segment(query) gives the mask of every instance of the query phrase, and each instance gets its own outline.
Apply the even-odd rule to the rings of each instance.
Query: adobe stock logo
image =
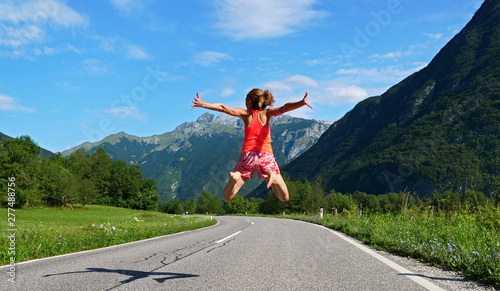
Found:
[[[373,18],[362,27],[355,26],[353,29],[355,33],[354,35],[352,44],[350,43],[343,42],[339,45],[345,59],[348,63],[351,58],[363,52],[362,49],[370,45],[371,41],[381,33],[383,28],[385,28],[392,23],[392,16],[401,13],[403,10],[400,0],[389,0],[387,3],[387,8],[378,12],[372,11],[370,13]]]

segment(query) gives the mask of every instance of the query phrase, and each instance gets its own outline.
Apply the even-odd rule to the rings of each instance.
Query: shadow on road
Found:
[[[131,277],[125,280],[120,281],[121,284],[126,284],[132,282],[136,280],[154,276],[165,276],[161,278],[151,278],[161,284],[167,280],[176,279],[196,277],[200,275],[178,273],[166,272],[146,271],[127,270],[119,269],[93,268],[88,268],[84,271],[66,272],[67,273],[50,274],[43,276],[46,277],[75,274],[90,273],[112,273],[124,275]]]
[[[408,273],[401,273],[397,275],[404,276],[413,276],[425,278],[434,280],[451,281],[464,281],[464,279],[458,278],[447,278],[433,277],[420,274]]]

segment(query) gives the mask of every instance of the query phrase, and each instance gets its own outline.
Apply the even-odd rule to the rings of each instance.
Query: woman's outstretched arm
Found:
[[[248,115],[247,111],[241,108],[233,108],[223,105],[225,104],[219,103],[211,103],[203,102],[201,98],[197,92],[197,97],[194,99],[191,110],[192,110],[197,107],[201,107],[207,109],[222,112],[232,116],[238,117],[242,117]]]
[[[286,103],[286,104],[280,107],[273,108],[269,108],[268,111],[268,115],[271,116],[278,116],[285,113],[289,111],[295,110],[305,105],[311,108],[312,110],[312,107],[308,101],[307,99],[308,93],[306,92],[304,97],[301,101],[295,102]]]

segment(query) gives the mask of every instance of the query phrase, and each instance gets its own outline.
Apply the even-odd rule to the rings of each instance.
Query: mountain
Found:
[[[43,148],[39,148],[41,149],[41,156],[44,157],[50,157],[54,155],[52,152]],[[12,137],[6,135],[0,132],[0,140],[5,139],[12,139]]]
[[[8,139],[13,137],[11,137],[6,135],[0,132],[0,140],[3,139],[7,138]]]
[[[446,191],[480,190],[490,194],[498,193],[500,185],[500,0],[486,0],[471,20],[434,58],[427,67],[411,75],[381,95],[365,99],[327,130],[315,145],[284,168],[293,180],[321,178],[325,191],[349,192],[360,191],[375,194],[404,191],[414,192],[422,197],[430,196],[433,190]]]
[[[164,202],[172,199],[183,200],[197,199],[204,191],[222,197],[222,192],[229,178],[228,172],[232,171],[239,157],[243,141],[244,125],[241,119],[222,114],[217,117],[210,113],[204,113],[194,122],[187,122],[179,125],[174,131],[148,137],[138,137],[121,132],[107,137],[97,143],[85,143],[61,153],[66,157],[80,148],[91,153],[101,146],[114,160],[123,160],[130,164],[140,165],[145,177],[154,179],[159,189],[159,193]],[[297,118],[285,115],[272,119],[272,137],[274,154],[279,165],[289,162],[311,147],[333,122],[320,121]],[[240,193],[244,195],[254,189],[261,181],[255,178],[248,181]]]

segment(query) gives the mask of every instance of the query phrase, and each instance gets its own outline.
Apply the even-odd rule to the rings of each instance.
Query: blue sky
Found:
[[[404,78],[426,66],[445,44],[463,28],[483,2],[474,0],[351,0],[209,0],[166,1],[154,0],[111,0],[95,1],[37,0],[19,1],[1,0],[0,8],[0,132],[15,137],[28,134],[42,147],[55,152],[67,149],[87,141],[97,141],[111,134],[122,131],[142,137],[171,131],[181,123],[195,120],[207,110],[198,108],[190,112],[191,103],[198,91],[205,102],[220,102],[233,107],[244,107],[244,98],[251,88],[271,89],[278,106],[290,101],[300,100],[307,90],[314,109],[301,108],[290,115],[329,121],[339,119],[360,101],[368,97],[381,94]]]

